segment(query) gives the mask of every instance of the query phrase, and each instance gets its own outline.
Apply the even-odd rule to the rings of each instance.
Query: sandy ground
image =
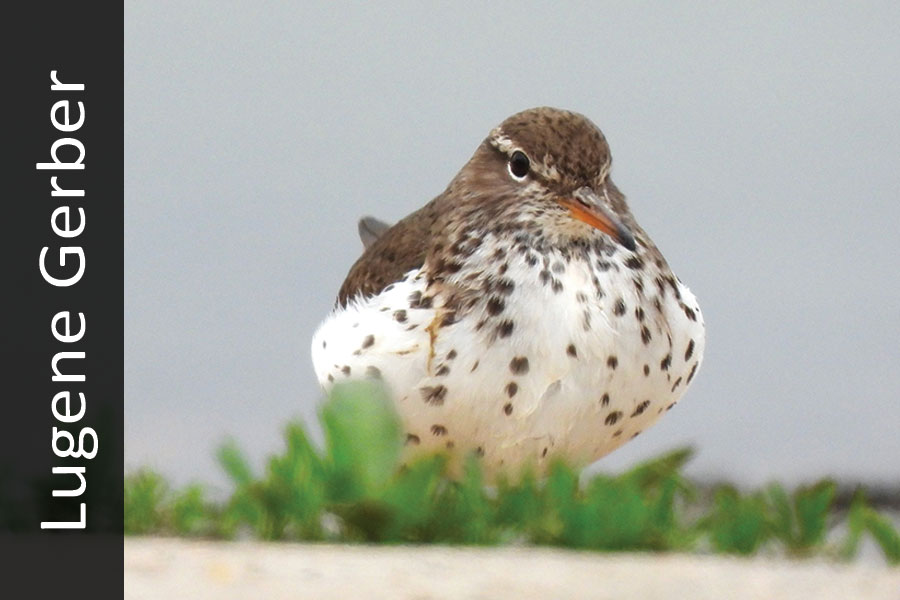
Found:
[[[744,559],[688,555],[602,554],[531,548],[384,547],[191,541],[153,538],[127,538],[124,546],[125,599],[189,599],[302,598],[329,599],[365,598],[398,600],[515,598],[520,599],[573,598],[648,600],[839,599],[873,599],[900,600],[900,568],[859,565],[833,564],[817,560],[800,562],[766,559]]]

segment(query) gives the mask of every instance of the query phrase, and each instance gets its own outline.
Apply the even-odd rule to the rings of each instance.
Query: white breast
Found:
[[[703,321],[692,293],[679,282],[658,286],[649,272],[633,271],[611,256],[609,269],[601,272],[587,262],[552,254],[535,267],[518,254],[507,259],[506,279],[517,282],[509,294],[487,294],[472,313],[446,327],[435,327],[442,315],[442,297],[434,298],[434,308],[409,308],[410,295],[425,292],[424,277],[416,270],[374,298],[353,301],[330,315],[315,333],[312,349],[314,366],[320,383],[327,388],[336,380],[379,375],[391,391],[407,430],[410,447],[422,450],[452,447],[457,454],[470,450],[482,455],[487,471],[533,461],[540,470],[553,455],[584,465],[610,452],[651,425],[682,396],[702,358],[705,339]],[[496,314],[481,308],[494,296],[503,306]],[[643,292],[636,287],[634,278],[643,280]],[[593,280],[595,276],[603,293],[599,296]]]

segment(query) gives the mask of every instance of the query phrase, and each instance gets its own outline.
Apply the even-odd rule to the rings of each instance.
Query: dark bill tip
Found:
[[[631,251],[636,251],[636,243],[633,235],[629,229],[623,225],[620,224],[617,228],[617,234],[618,240],[622,246]]]

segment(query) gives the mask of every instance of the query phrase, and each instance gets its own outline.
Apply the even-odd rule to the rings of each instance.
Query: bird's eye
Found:
[[[511,156],[508,163],[508,169],[511,176],[518,181],[523,180],[528,175],[530,168],[530,161],[524,152],[516,150]]]

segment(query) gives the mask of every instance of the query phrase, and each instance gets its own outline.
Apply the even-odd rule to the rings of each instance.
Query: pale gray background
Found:
[[[750,10],[719,4],[622,3],[602,5],[512,3],[397,7],[254,2],[125,2],[125,340],[126,466],[155,466],[180,483],[192,479],[222,484],[213,450],[230,434],[258,461],[281,446],[284,423],[298,417],[313,425],[319,393],[310,364],[309,340],[360,249],[355,220],[366,212],[395,221],[439,193],[492,127],[517,110],[545,104],[584,112],[605,131],[614,153],[614,179],[631,200],[633,211],[701,302],[708,325],[707,359],[686,399],[653,429],[600,463],[613,470],[686,442],[700,449],[690,473],[756,484],[775,478],[794,483],[825,475],[889,484],[900,481],[900,240],[900,12],[893,2],[802,9],[779,2]]]

